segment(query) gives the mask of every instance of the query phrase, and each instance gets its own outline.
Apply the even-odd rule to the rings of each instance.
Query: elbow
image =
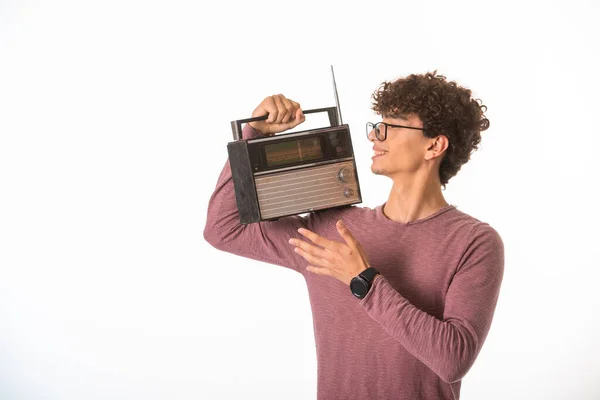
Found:
[[[224,242],[222,235],[220,235],[214,225],[207,221],[207,223],[204,229],[203,235],[205,241],[215,248],[221,250],[223,246]]]
[[[239,239],[239,235],[243,232],[243,227],[239,226],[229,229],[224,228],[228,225],[219,224],[213,221],[207,221],[203,234],[205,241],[215,248],[222,251],[230,252],[234,242]]]
[[[470,369],[473,363],[457,363],[439,372],[438,375],[444,382],[449,383],[454,383],[462,380],[467,373]]]
[[[476,336],[459,330],[453,331],[456,333],[454,350],[447,356],[446,362],[442,364],[442,368],[438,371],[438,375],[444,382],[449,383],[457,382],[463,379],[471,368],[475,361],[480,348]]]

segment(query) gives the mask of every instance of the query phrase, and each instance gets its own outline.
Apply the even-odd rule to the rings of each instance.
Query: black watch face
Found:
[[[368,289],[366,282],[359,278],[353,278],[351,281],[350,287],[353,294],[357,297],[362,299],[367,293],[367,289]]]

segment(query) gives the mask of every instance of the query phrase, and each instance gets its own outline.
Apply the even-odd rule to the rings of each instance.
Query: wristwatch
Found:
[[[361,299],[365,297],[369,291],[375,278],[379,273],[374,267],[369,267],[351,280],[350,284],[350,288],[353,295],[358,298]]]

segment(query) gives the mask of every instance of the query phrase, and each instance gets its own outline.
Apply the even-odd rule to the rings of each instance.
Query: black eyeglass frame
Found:
[[[382,142],[387,139],[387,131],[388,127],[403,128],[426,131],[424,128],[420,128],[400,125],[391,124],[381,121],[377,123],[366,122],[366,130],[367,138],[369,138],[369,134],[371,130],[375,130],[375,135],[378,141]],[[383,139],[380,138],[381,135],[378,133],[382,130],[379,129],[380,124],[385,126],[383,137]],[[369,130],[369,125],[371,127]]]

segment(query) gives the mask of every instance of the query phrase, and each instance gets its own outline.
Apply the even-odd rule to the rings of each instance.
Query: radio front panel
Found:
[[[334,207],[353,204],[360,202],[360,193],[356,173],[354,160],[351,160],[280,172],[274,172],[270,174],[255,177],[255,184],[259,207],[262,220],[277,218],[281,216],[299,214]]]
[[[334,113],[335,109],[305,110],[305,113],[327,111],[330,117],[331,127],[322,128],[279,135],[241,139],[241,122],[267,119],[263,116],[244,120],[232,121],[235,141],[228,143],[229,162],[231,170],[240,220],[242,224],[274,220],[283,217],[356,204],[362,202],[349,127],[345,124],[338,124]]]

